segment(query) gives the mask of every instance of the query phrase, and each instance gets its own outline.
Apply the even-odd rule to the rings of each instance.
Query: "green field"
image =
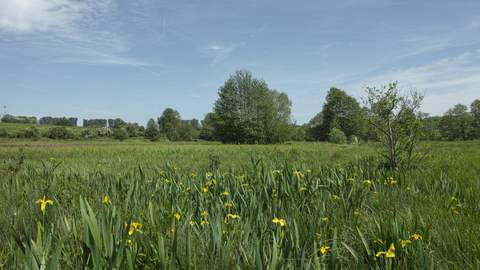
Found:
[[[0,269],[39,269],[43,263],[49,269],[348,269],[480,269],[480,141],[460,142],[442,142],[414,170],[388,169],[385,162],[365,145],[338,145],[327,143],[292,143],[273,145],[223,145],[216,143],[154,143],[137,138],[119,142],[109,138],[75,141],[42,139],[38,142],[19,139],[0,139],[0,181],[1,185],[0,204]],[[43,212],[41,207],[44,196],[47,203]]]

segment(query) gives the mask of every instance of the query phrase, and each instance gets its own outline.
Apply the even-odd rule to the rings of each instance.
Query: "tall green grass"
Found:
[[[17,162],[20,151],[24,151],[24,162],[14,171],[2,170],[0,196],[0,267],[5,269],[261,269],[477,269],[480,265],[479,217],[480,203],[478,197],[480,168],[478,155],[480,148],[477,142],[457,144],[444,143],[415,170],[389,169],[369,149],[359,146],[357,161],[355,145],[341,146],[321,143],[256,146],[238,146],[187,144],[155,144],[133,141],[121,144],[108,141],[92,143],[72,142],[30,144],[19,150],[18,145],[3,144],[5,155],[1,162],[8,164]],[[35,203],[44,196],[51,201],[42,212],[40,203]],[[393,243],[395,258],[378,253],[388,251]],[[286,224],[275,223],[274,219],[283,219]]]

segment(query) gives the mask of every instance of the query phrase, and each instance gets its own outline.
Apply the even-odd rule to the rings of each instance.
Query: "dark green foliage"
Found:
[[[206,114],[204,120],[201,121],[202,125],[200,130],[199,137],[201,139],[209,141],[215,141],[215,129],[214,125],[215,121],[215,115],[213,112]]]
[[[31,125],[30,127],[25,129],[24,135],[24,139],[25,138],[36,140],[39,140],[41,137],[41,133],[39,129],[35,125]]]
[[[291,139],[295,141],[304,141],[305,139],[306,132],[302,126],[295,125],[294,130],[294,131],[293,135]]]
[[[72,126],[72,123],[65,118],[63,118],[61,119],[55,123],[55,125],[64,126]]]
[[[366,135],[365,122],[357,112],[360,108],[359,104],[355,98],[349,95],[344,91],[334,87],[331,87],[326,96],[326,101],[323,105],[322,114],[315,117],[312,122],[313,135],[317,141],[327,140],[329,131],[335,126],[332,126],[334,119],[337,119],[335,124],[337,128],[344,132],[347,137],[349,137],[354,134],[361,136]]]
[[[1,122],[4,123],[16,123],[17,121],[14,116],[13,116],[9,114],[4,114],[1,119]]]
[[[113,131],[113,138],[117,140],[122,141],[126,140],[129,136],[127,130],[124,128],[114,128]]]
[[[472,134],[473,138],[480,138],[480,100],[478,99],[474,101],[473,101],[470,106],[470,115],[473,117],[472,122],[472,130],[473,128]]]
[[[86,127],[91,127],[96,126],[103,127],[107,127],[107,120],[105,119],[83,119],[83,126]]]
[[[128,123],[123,120],[119,118],[115,118],[117,119],[108,119],[108,128],[110,128],[119,127],[123,125],[128,125],[126,124]]]
[[[183,124],[182,129],[180,133],[180,136],[183,141],[196,141],[198,137],[198,132],[195,128],[195,127],[190,124],[187,119]]]
[[[158,117],[157,122],[159,127],[160,133],[164,134],[170,141],[181,141],[181,133],[183,125],[180,115],[176,110],[170,108],[166,108],[162,114],[162,116]]]
[[[254,78],[250,72],[245,70],[237,70],[234,76],[233,74],[218,91],[219,97],[214,104],[214,111],[215,115],[214,119],[215,137],[224,143],[250,144],[259,143],[275,143],[284,141],[290,138],[292,134],[292,125],[290,108],[291,102],[286,94],[275,90],[270,90],[263,79]]]
[[[43,117],[38,120],[38,124],[45,125],[54,125],[59,121],[63,119],[65,119],[69,121],[70,123],[70,125],[64,125],[67,126],[77,126],[77,122],[78,118],[70,117],[68,119],[65,117],[57,117],[45,116],[47,117]]]
[[[473,136],[474,130],[472,125],[473,123],[473,117],[468,113],[468,109],[466,105],[461,104],[457,104],[452,108],[448,109],[444,114],[440,123],[440,130],[443,138],[450,141],[457,140],[461,140],[463,141],[471,139],[475,136]]]
[[[138,126],[137,128],[134,124],[130,124],[130,123],[128,124],[124,127],[128,135],[128,137],[135,137],[139,136],[137,134]]]
[[[333,127],[328,135],[328,140],[331,142],[339,144],[343,144],[347,143],[347,138],[343,131],[339,129],[334,127],[334,129]]]
[[[31,117],[23,116],[19,116],[15,117],[9,114],[4,114],[1,119],[1,122],[6,123],[22,123],[33,124],[37,124],[37,118],[33,116]]]
[[[152,141],[156,140],[155,139],[159,134],[159,128],[157,124],[153,118],[150,118],[148,122],[147,121],[147,126],[145,130],[145,137],[151,140]]]
[[[81,130],[81,136],[87,138],[94,138],[95,136],[95,135],[90,129],[86,128],[85,128]]]
[[[53,139],[75,139],[75,136],[72,130],[63,126],[53,126],[51,127],[50,127],[46,135],[46,137]]]

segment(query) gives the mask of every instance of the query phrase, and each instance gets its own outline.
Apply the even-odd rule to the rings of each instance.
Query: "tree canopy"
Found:
[[[215,122],[214,120],[215,133],[215,137],[224,143],[250,144],[257,143],[274,143],[281,142],[287,139],[291,136],[293,127],[291,117],[291,102],[285,93],[269,89],[265,81],[261,79],[254,78],[250,72],[246,70],[237,70],[225,83],[218,91],[219,97],[214,104]]]

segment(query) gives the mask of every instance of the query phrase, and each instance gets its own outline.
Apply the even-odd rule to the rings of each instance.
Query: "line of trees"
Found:
[[[78,118],[72,117],[67,118],[65,117],[58,117],[46,116],[44,117],[43,117],[38,120],[38,124],[45,125],[58,125],[77,126],[77,124]],[[66,120],[71,124],[68,124],[64,121]],[[61,121],[60,123],[58,122]]]
[[[16,117],[9,114],[4,114],[1,118],[1,122],[6,123],[20,123],[37,124],[37,118],[33,116],[29,117],[25,116],[18,116]]]

